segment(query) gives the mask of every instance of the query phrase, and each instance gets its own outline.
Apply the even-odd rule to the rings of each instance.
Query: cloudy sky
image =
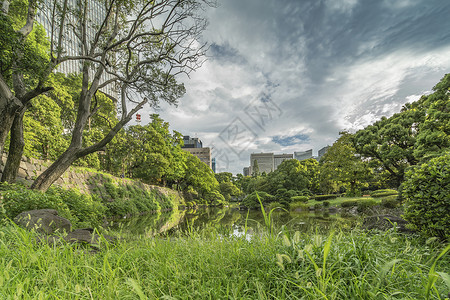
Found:
[[[219,0],[219,6],[206,12],[210,24],[203,37],[210,45],[208,61],[188,79],[183,77],[187,92],[176,108],[162,104],[157,113],[171,124],[171,129],[200,138],[206,147],[212,147],[212,154],[216,157],[218,171],[242,172],[243,167],[248,166],[250,153],[258,152],[290,153],[312,149],[315,156],[319,149],[334,142],[342,130],[355,131],[384,116],[389,116],[398,111],[404,103],[416,100],[423,94],[429,93],[433,87],[450,69],[450,0]],[[142,113],[145,124],[149,110]]]

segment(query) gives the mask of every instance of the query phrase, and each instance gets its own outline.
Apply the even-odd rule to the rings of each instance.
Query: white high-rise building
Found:
[[[63,56],[70,56],[74,57],[82,55],[82,42],[79,37],[80,27],[79,20],[75,19],[73,12],[80,8],[80,0],[67,0],[68,9],[71,13],[66,14],[65,26],[63,30],[61,47],[63,52]],[[60,9],[64,2],[63,0],[42,0],[39,4],[38,10],[36,16],[36,21],[43,25],[50,40],[52,36],[55,40],[60,34],[60,18],[59,14],[54,18],[52,14],[55,5],[60,5]],[[106,16],[106,11],[101,1],[93,0],[87,0],[87,14],[85,27],[88,47],[93,40],[97,30],[104,20]],[[82,59],[64,61],[59,65],[56,70],[67,75],[81,73]],[[116,98],[118,93],[113,85],[109,85],[101,89],[103,92]],[[102,83],[113,77],[109,74],[103,73],[101,80]],[[94,70],[89,75],[94,76]]]

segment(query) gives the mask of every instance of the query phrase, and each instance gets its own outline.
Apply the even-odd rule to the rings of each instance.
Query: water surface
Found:
[[[149,214],[116,220],[111,222],[111,229],[119,230],[126,234],[141,235],[150,237],[157,235],[173,235],[180,232],[187,232],[201,230],[207,228],[215,228],[222,232],[232,232],[232,234],[238,236],[243,235],[245,230],[249,234],[265,227],[264,216],[260,210],[240,210],[233,208],[226,207],[220,208],[209,208],[202,208],[172,211],[155,214]],[[355,220],[353,218],[343,217],[339,214],[331,214],[323,211],[315,212],[294,211],[289,212],[282,210],[278,210],[271,213],[271,218],[274,229],[278,231],[283,230],[307,232],[314,230],[323,231],[337,226],[342,227],[351,227]]]

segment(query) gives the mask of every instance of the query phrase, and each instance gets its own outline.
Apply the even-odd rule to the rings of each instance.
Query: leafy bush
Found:
[[[278,202],[271,202],[268,207],[269,211],[273,210],[271,209],[283,208],[283,206]]]
[[[314,203],[314,208],[315,210],[319,210],[323,208],[323,207],[322,203],[316,203],[315,205]]]
[[[436,236],[450,238],[450,172],[449,164],[450,162],[450,153],[432,159],[428,162],[407,171],[402,193],[405,200],[405,219],[410,222],[415,229],[429,236]]]
[[[309,197],[307,196],[295,196],[291,197],[291,202],[299,202],[306,203],[309,199]]]
[[[322,202],[324,207],[329,207],[330,206],[330,202],[328,201],[324,201]]]
[[[337,195],[333,194],[329,194],[325,195],[316,195],[314,198],[315,200],[320,201],[332,199],[336,199],[337,197]]]
[[[399,206],[400,204],[399,197],[396,195],[390,195],[392,196],[388,196],[381,199],[381,204],[383,207],[390,208],[395,208]]]
[[[348,201],[344,201],[341,203],[341,207],[344,208],[352,207],[357,206],[358,202],[353,200],[346,200]]]
[[[364,211],[368,208],[372,206],[374,206],[378,204],[378,202],[376,200],[372,199],[366,199],[368,200],[363,200],[357,201],[357,207],[359,212],[363,212]]]
[[[8,184],[4,183],[0,185],[0,193],[2,198],[4,215],[10,219],[12,219],[20,213],[24,211],[39,209],[56,209],[60,216],[68,219],[74,227],[85,227],[89,226],[94,227],[100,225],[106,209],[97,197],[83,194],[75,190],[65,190],[59,187],[52,187],[45,193],[39,191],[31,190],[24,186],[19,184]]]
[[[388,189],[380,189],[382,190],[377,190],[370,193],[371,197],[376,198],[389,196],[394,195],[398,195],[398,192],[396,190]]]
[[[258,208],[261,207],[257,197],[257,193],[260,199],[263,204],[267,204],[273,201],[274,200],[274,196],[262,191],[258,192],[255,191],[249,195],[242,201],[242,205],[243,205],[248,208]]]
[[[289,209],[293,211],[294,210],[299,209],[299,208],[303,210],[307,210],[308,209],[308,205],[303,202],[293,202],[289,204]]]

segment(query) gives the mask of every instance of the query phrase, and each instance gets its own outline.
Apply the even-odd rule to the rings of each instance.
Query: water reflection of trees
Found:
[[[220,232],[230,232],[242,231],[245,225],[253,231],[263,227],[264,221],[262,213],[258,210],[242,211],[226,207],[221,208],[201,208],[177,211],[173,211],[139,216],[124,220],[116,221],[113,228],[118,229],[123,233],[152,237],[159,234],[168,235],[172,235],[180,232],[184,233],[188,232],[202,230],[206,228],[214,229]],[[354,221],[350,218],[344,218],[337,214],[330,214],[326,212],[311,213],[307,212],[291,212],[280,210],[273,212],[272,216],[274,228],[279,229],[291,230],[304,232],[315,231],[326,231],[336,227],[350,227]]]

